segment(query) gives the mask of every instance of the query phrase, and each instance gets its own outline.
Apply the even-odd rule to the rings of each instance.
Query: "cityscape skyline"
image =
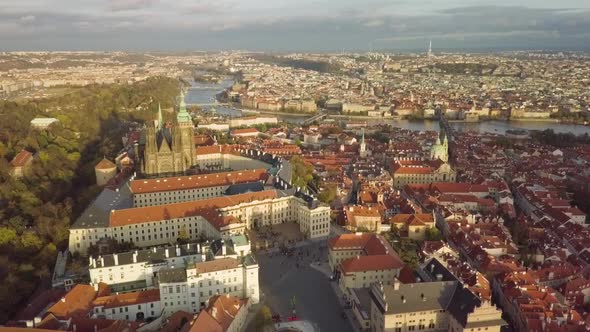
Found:
[[[87,1],[81,4],[70,1],[48,1],[27,0],[16,3],[0,3],[0,51],[61,50],[97,50],[168,51],[244,49],[256,51],[309,51],[426,50],[429,40],[433,40],[433,49],[482,50],[544,49],[561,50],[585,50],[590,44],[590,21],[588,17],[590,6],[579,1],[522,1],[515,7],[512,2],[480,0],[476,1],[452,0],[433,3],[400,1],[389,2],[374,0],[364,2],[331,0],[294,2],[285,0],[268,3],[256,0],[240,3],[229,0],[212,2],[200,1],[127,0],[123,1]]]

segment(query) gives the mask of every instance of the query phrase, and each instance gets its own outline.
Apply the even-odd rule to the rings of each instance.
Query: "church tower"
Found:
[[[194,127],[191,116],[187,111],[184,99],[184,93],[181,91],[178,104],[178,110],[175,123],[171,126],[166,124],[163,119],[161,106],[158,104],[158,112],[157,119],[148,125],[145,131],[145,143],[143,157],[142,172],[149,176],[161,176],[183,174],[196,163],[194,140]]]
[[[442,136],[443,138],[441,142],[441,135],[438,136],[437,139],[436,143],[432,146],[431,151],[431,159],[435,160],[439,159],[446,163],[448,162],[448,143],[446,135],[443,131]]]
[[[179,99],[179,110],[177,116],[177,126],[179,131],[181,150],[181,164],[184,171],[192,167],[196,162],[194,140],[194,127],[191,116],[187,111],[184,93],[181,88],[181,93]]]
[[[368,154],[368,152],[366,148],[364,127],[362,130],[362,136],[360,145],[359,152],[361,158],[366,158]]]

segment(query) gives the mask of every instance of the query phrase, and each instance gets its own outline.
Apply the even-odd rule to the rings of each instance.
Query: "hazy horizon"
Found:
[[[427,49],[428,40],[433,39],[433,50],[480,50],[493,51],[516,50],[590,50],[590,2],[564,0],[558,3],[544,0],[524,0],[513,6],[514,2],[505,0],[443,0],[439,1],[377,0],[356,1],[352,0],[249,1],[223,0],[214,1],[116,0],[87,0],[83,2],[71,0],[23,0],[0,4],[0,51],[114,50],[133,51],[206,51],[240,49],[255,51],[312,51],[319,52],[384,50],[393,51],[418,51]]]

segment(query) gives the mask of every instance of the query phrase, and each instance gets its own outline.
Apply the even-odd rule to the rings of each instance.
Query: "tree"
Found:
[[[439,241],[443,239],[443,237],[440,231],[435,227],[431,227],[426,230],[425,235],[426,240],[431,241]]]
[[[268,325],[272,323],[272,313],[269,307],[265,305],[263,305],[256,316],[256,326],[258,330],[261,330],[263,327]]]
[[[314,170],[313,166],[305,161],[302,157],[298,156],[293,156],[290,161],[292,168],[292,181],[293,185],[297,187],[304,188],[313,180],[313,174]]]
[[[187,230],[185,225],[182,225],[178,235],[178,241],[176,241],[180,244],[184,244],[189,242],[190,238]]]
[[[6,227],[0,227],[0,246],[3,246],[13,244],[16,238],[17,234],[17,233],[14,229]]]
[[[29,231],[30,232],[25,232],[21,237],[21,244],[24,248],[33,252],[37,252],[41,249],[43,245],[43,241],[34,233]]]
[[[328,204],[329,204],[336,198],[337,194],[337,189],[335,185],[330,185],[325,189],[321,191],[318,195],[318,199],[322,202]]]

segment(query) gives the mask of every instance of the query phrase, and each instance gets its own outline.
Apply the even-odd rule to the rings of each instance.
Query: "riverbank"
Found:
[[[363,120],[402,120],[401,116],[380,117],[369,116],[353,115],[328,115],[327,118],[338,119],[342,119]]]
[[[288,117],[310,117],[315,115],[318,113],[297,113],[281,112],[265,111],[248,109],[236,108],[246,114],[255,114],[270,115],[274,115]]]
[[[557,119],[547,118],[512,118],[506,121],[511,122],[531,122],[550,123],[559,123],[561,122]]]

